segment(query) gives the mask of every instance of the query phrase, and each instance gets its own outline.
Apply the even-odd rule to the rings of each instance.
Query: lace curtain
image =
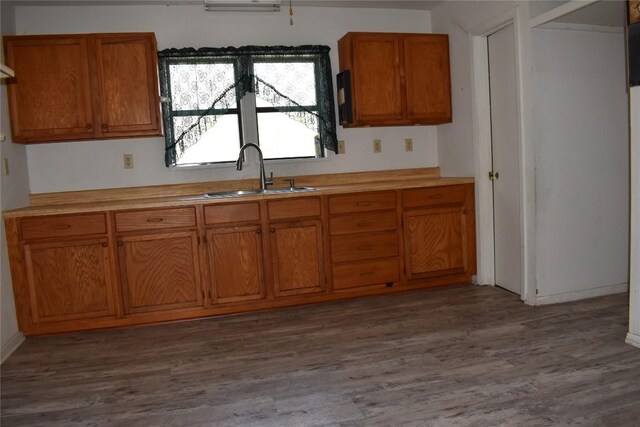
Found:
[[[318,132],[316,136],[317,143],[332,151],[337,152],[337,142],[331,66],[328,46],[310,45],[293,47],[281,46],[253,46],[218,48],[202,48],[166,49],[158,53],[165,136],[165,162],[167,166],[174,165],[183,153],[200,140],[200,136],[216,124],[218,118],[230,110],[238,109],[238,101],[249,92],[253,92],[262,99],[268,101],[274,109]],[[315,94],[294,93],[284,79],[276,78],[269,82],[254,73],[254,63],[259,63],[263,68],[271,63],[283,64],[300,61],[313,64],[315,72]],[[182,65],[189,66],[188,70],[172,75],[171,68]],[[286,68],[273,71],[273,76],[288,72]],[[315,100],[315,105],[308,105],[309,99]]]

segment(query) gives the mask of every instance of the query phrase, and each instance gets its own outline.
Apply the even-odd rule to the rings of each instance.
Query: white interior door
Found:
[[[511,24],[487,37],[488,45],[492,143],[494,224],[495,284],[519,295],[522,295],[522,264],[520,194],[520,181],[518,115],[514,26]]]

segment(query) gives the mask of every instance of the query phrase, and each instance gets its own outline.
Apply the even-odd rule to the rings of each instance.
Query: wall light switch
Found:
[[[133,169],[134,167],[134,163],[133,154],[123,154],[123,159],[124,169]]]
[[[373,142],[373,152],[375,153],[379,153],[382,151],[381,146],[381,140],[379,139],[374,139]]]
[[[338,154],[345,154],[345,141],[343,140],[338,140],[337,153]]]
[[[412,138],[405,138],[405,151],[409,152],[413,151],[413,143]]]

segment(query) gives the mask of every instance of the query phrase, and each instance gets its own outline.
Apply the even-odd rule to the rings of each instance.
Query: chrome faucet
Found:
[[[257,144],[253,143],[245,143],[241,148],[239,152],[239,156],[236,162],[236,169],[241,172],[243,165],[243,153],[246,148],[250,147],[254,147],[257,151],[259,156],[260,168],[260,190],[264,191],[268,185],[273,185],[273,172],[271,172],[270,176],[271,177],[267,179],[265,174],[263,154],[260,148]]]

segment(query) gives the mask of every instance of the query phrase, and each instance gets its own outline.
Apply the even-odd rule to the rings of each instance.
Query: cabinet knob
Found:
[[[261,234],[261,228],[258,228],[256,231],[257,234]]]
[[[118,241],[117,244],[117,246],[121,247],[122,245],[123,247],[123,242],[122,241]]]
[[[87,123],[89,124],[86,124],[86,129],[91,130],[93,127],[91,123]]]
[[[108,243],[107,242],[103,242],[102,241],[101,246],[106,248],[108,245]]]
[[[275,228],[270,228],[270,232],[273,233],[275,233],[276,229],[275,231]]]
[[[106,124],[102,124],[102,129],[103,131],[107,131],[108,129],[108,124],[104,123]]]

